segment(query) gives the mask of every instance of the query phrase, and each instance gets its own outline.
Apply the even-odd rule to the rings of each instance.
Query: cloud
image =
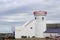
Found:
[[[15,5],[15,7],[11,9],[7,10],[3,12],[4,14],[2,15],[11,15],[7,17],[8,16],[3,16],[8,18],[4,20],[13,21],[17,21],[15,20],[19,21],[22,17],[20,16],[14,16],[14,13],[15,14],[20,13],[20,15],[21,15],[22,12],[25,16],[25,13],[30,15],[26,15],[26,16],[33,15],[33,13],[32,15],[33,11],[38,10],[46,10],[48,12],[47,19],[57,18],[60,17],[59,15],[60,11],[59,13],[60,8],[59,10],[60,6],[59,5],[60,2],[55,0],[48,0],[50,1],[46,0],[41,0],[37,1],[37,0],[30,1],[26,0],[22,1],[20,0],[19,2],[19,0],[12,1],[12,0],[11,1],[12,3],[11,4],[15,2],[16,2],[16,4],[20,4],[21,1],[21,4],[22,5],[24,6],[18,6]],[[22,16],[24,17],[23,14]],[[24,3],[24,5],[22,4]],[[12,14],[13,16],[11,16]],[[18,18],[19,20],[17,20]],[[13,7],[13,6],[12,5],[12,7]],[[30,17],[31,17],[32,16],[30,16]],[[21,17],[21,18],[20,19],[20,17]],[[23,18],[23,19],[24,19],[25,18]],[[19,15],[19,14],[18,14],[18,15]]]
[[[31,1],[27,0],[0,0],[0,11],[9,10],[9,9],[13,9],[17,7],[19,7],[30,4],[38,3],[41,2],[40,3],[44,1],[42,0],[38,0],[40,1],[35,0],[29,0]]]
[[[34,18],[33,13],[33,11],[38,10],[43,10],[47,11],[48,15],[47,13],[47,20],[60,20],[60,7],[59,3],[60,5],[60,0],[29,0],[31,1],[27,0],[0,0],[0,25],[8,25],[12,26],[23,25],[25,22]]]
[[[56,18],[57,19],[58,18],[59,19],[60,16],[59,15],[60,12],[59,11],[60,9],[59,8],[60,8],[60,6],[59,6],[59,1],[56,1],[56,0],[49,0],[48,2],[47,0],[39,0],[38,2],[37,0],[29,1],[27,0],[22,1],[22,0],[13,0],[13,1],[11,0],[11,2],[9,1],[10,3],[9,4],[11,4],[16,2],[17,5],[15,5],[15,7],[14,6],[10,6],[15,8],[10,9],[9,10],[6,10],[3,12],[3,14],[1,13],[0,14],[4,15],[2,17],[3,19],[1,19],[2,21],[6,21],[6,22],[19,22],[19,21],[24,21],[24,19],[27,20],[30,18],[31,19],[31,17],[33,17],[33,11],[35,11],[35,10],[46,10],[49,13],[47,14],[47,19],[53,19],[53,18]],[[17,6],[18,4],[20,4],[21,1],[21,5]],[[23,5],[23,3],[25,4]],[[21,14],[23,14],[22,16]],[[28,16],[29,18],[27,18]],[[8,3],[8,1],[7,2]],[[11,2],[13,2],[11,3]],[[8,8],[10,8],[8,7]],[[27,14],[29,14],[27,15]],[[22,6],[21,6],[22,5]],[[29,17],[30,16],[30,17]]]
[[[10,15],[4,16],[3,15],[1,20],[0,18],[0,21],[11,22],[16,22],[25,21],[30,20],[28,19],[32,16],[25,13],[18,14],[20,13],[17,14]],[[24,21],[24,19],[25,19],[25,20]]]

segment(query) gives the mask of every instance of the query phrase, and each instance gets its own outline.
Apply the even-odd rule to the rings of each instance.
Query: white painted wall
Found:
[[[21,38],[21,36],[30,36],[31,38],[32,36],[36,36],[36,37],[39,36],[39,37],[44,37],[44,33],[43,32],[46,30],[46,27],[45,26],[47,25],[43,23],[45,22],[45,20],[43,21],[42,20],[37,20],[37,23],[36,22],[34,19],[33,21],[30,21],[30,23],[29,22],[27,24],[23,26],[17,26],[15,27],[15,38]],[[38,18],[41,18],[42,16]],[[32,29],[29,28],[32,27]],[[37,26],[39,26],[38,28]],[[36,25],[39,24],[39,25]],[[36,35],[36,34],[38,34]],[[44,16],[43,16],[44,17]],[[45,19],[46,19],[46,18]],[[42,22],[41,21],[42,21]],[[43,24],[44,24],[44,25]],[[41,27],[42,26],[42,27]]]
[[[32,21],[28,26],[27,24],[23,26],[16,26],[15,29],[15,38],[21,38],[21,36],[28,36],[26,37],[31,36],[29,37],[35,36],[35,29],[34,22],[35,24],[34,20],[32,24]],[[29,28],[33,27],[32,28],[32,29]]]
[[[20,26],[22,27],[18,26],[16,26],[15,29],[15,38],[21,38],[22,34],[23,36],[25,32],[24,30],[24,27]]]
[[[25,31],[27,29],[31,27],[33,27],[33,30],[31,30],[31,32],[30,32],[30,36],[32,36],[35,35],[35,26],[34,25],[36,21],[35,20],[29,21],[22,26],[17,26],[15,27],[15,38],[21,38],[21,36],[26,34]],[[50,37],[50,34],[52,34],[52,35],[57,35],[57,36],[60,36],[60,34],[57,34],[57,33],[45,33],[43,34],[44,37]],[[48,21],[46,21],[46,24],[52,24],[52,23],[50,23],[50,21],[48,22]],[[42,30],[46,30],[43,28],[42,30],[37,30],[42,32]],[[54,22],[55,24],[60,24],[57,22],[57,23],[55,23],[55,21],[51,21]],[[22,27],[25,26],[26,28]],[[27,32],[28,33],[28,31]],[[29,35],[29,34],[27,36]],[[60,22],[60,21],[59,22]],[[44,26],[44,25],[43,25]],[[22,30],[22,31],[21,31]]]
[[[35,22],[36,20],[35,27],[35,36],[38,38],[44,38],[44,33],[46,29],[46,17],[44,16],[35,16],[36,18]],[[42,20],[42,17],[44,17],[44,20]]]
[[[44,38],[44,33],[46,29],[46,17],[44,17],[48,14],[47,13],[46,11],[35,11],[34,14],[36,23],[35,24],[35,34],[36,38]]]
[[[34,36],[38,38],[43,38],[44,37],[44,33],[46,29],[46,19],[45,15],[46,17],[46,12],[44,11],[37,11],[33,13],[35,14],[33,15],[37,18],[35,20],[31,22],[26,24],[26,25],[19,27],[16,26],[15,31],[15,38],[21,38],[21,36],[30,36],[30,37]],[[42,17],[44,17],[44,20],[42,20]],[[33,27],[32,28],[32,29],[29,28]]]
[[[33,37],[31,36],[35,36],[35,24],[34,26],[35,21],[34,20],[32,24],[32,22],[28,25],[25,26],[27,30],[28,36]],[[32,30],[31,28],[32,26]]]

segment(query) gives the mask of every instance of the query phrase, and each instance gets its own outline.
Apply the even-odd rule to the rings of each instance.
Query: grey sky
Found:
[[[33,13],[33,11],[40,10],[44,10],[48,12],[47,16],[47,20],[60,20],[60,7],[59,3],[60,5],[60,0],[0,0],[0,25],[4,25],[8,26],[6,25],[13,27],[15,26],[24,24],[25,22],[34,18]]]

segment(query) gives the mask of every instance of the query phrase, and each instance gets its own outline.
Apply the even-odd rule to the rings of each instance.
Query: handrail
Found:
[[[25,27],[33,21],[35,20],[33,19],[29,21],[24,24],[23,26],[25,26]]]

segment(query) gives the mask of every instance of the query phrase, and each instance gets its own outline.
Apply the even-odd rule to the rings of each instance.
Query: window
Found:
[[[21,38],[27,38],[27,36],[21,36]]]
[[[27,37],[30,38],[30,36]]]
[[[36,21],[36,16],[35,19]]]
[[[44,17],[42,17],[42,20],[44,20]]]
[[[35,38],[35,36],[32,36],[32,38]]]
[[[29,28],[32,29],[32,27]]]

